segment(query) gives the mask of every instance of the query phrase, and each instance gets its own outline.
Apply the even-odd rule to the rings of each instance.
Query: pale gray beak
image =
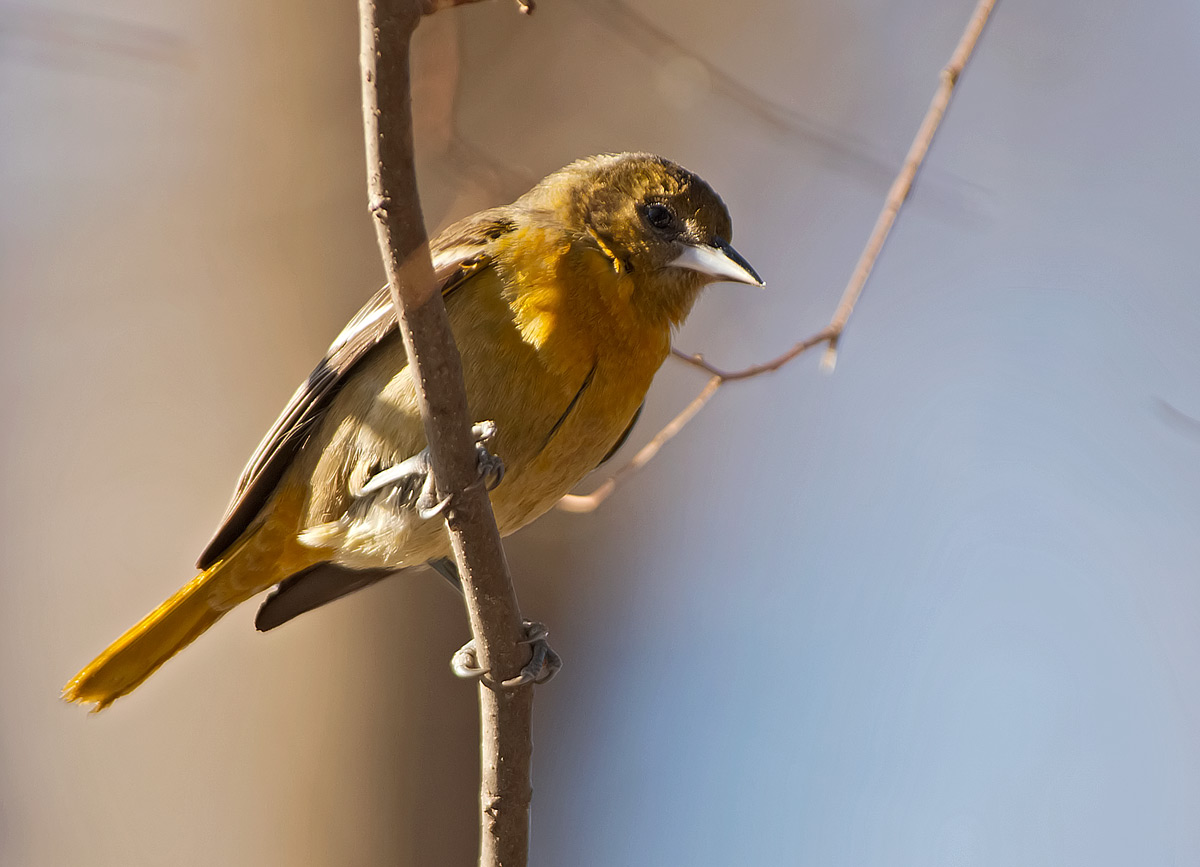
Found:
[[[713,245],[703,244],[687,244],[679,255],[668,264],[675,266],[690,269],[709,276],[715,281],[726,281],[761,286],[765,284],[747,261],[728,243],[718,238]]]

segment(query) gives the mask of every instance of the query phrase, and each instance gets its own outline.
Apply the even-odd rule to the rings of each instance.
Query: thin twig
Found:
[[[720,379],[722,384],[746,379],[777,370],[808,350],[833,339],[841,331],[832,324],[821,331],[797,343],[785,353],[769,361],[735,371],[723,371],[710,364],[699,354],[688,354],[673,348],[672,353],[676,358],[701,369]]]
[[[1195,437],[1200,437],[1200,418],[1189,415],[1162,398],[1157,398],[1157,405],[1163,419],[1177,428]]]
[[[450,497],[445,519],[462,584],[480,667],[490,674],[480,683],[482,781],[480,867],[521,867],[527,863],[530,785],[532,686],[508,689],[492,685],[514,676],[529,658],[529,648],[522,644],[522,621],[487,492],[477,483],[477,461],[460,360],[435,278],[417,190],[411,113],[410,42],[421,16],[458,2],[449,0],[360,0],[362,88],[370,206],[405,347],[414,379],[439,498]]]
[[[837,344],[893,226],[900,209],[909,196],[917,173],[923,163],[933,139],[951,99],[956,85],[992,10],[995,0],[980,0],[948,64],[941,72],[940,83],[906,157],[901,170],[888,192],[885,203],[866,246],[857,263],[830,324],[836,331],[830,340],[821,365],[831,371],[836,363]]]
[[[897,176],[890,187],[881,211],[828,326],[810,337],[800,341],[777,358],[736,371],[724,371],[710,364],[700,355],[671,350],[677,358],[708,373],[712,377],[698,396],[625,465],[588,495],[566,495],[557,505],[564,511],[582,513],[594,510],[613,492],[621,480],[639,470],[700,411],[723,385],[778,370],[808,350],[824,343],[827,347],[821,367],[832,372],[839,341],[900,211],[911,192],[916,177],[949,104],[956,86],[995,4],[995,0],[979,0],[949,62],[941,71],[939,85]]]

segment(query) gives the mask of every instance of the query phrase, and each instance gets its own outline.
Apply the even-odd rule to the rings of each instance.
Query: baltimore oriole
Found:
[[[511,205],[483,211],[452,225],[432,243],[433,260],[460,353],[472,416],[490,422],[475,429],[506,470],[491,496],[500,532],[509,534],[543,513],[618,447],[636,419],[652,378],[669,352],[671,333],[687,316],[703,285],[721,280],[763,285],[754,270],[730,245],[731,221],[723,201],[703,179],[658,155],[620,153],[582,159],[549,176]],[[260,609],[255,625],[265,630],[401,569],[428,564],[454,579],[444,524],[420,507],[424,431],[386,286],[348,324],[284,410],[243,471],[225,518],[197,563],[202,572],[113,643],[64,687],[64,698],[104,708],[136,686],[236,605],[276,585]]]

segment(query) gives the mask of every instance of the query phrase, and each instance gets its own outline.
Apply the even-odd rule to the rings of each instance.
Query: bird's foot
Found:
[[[429,519],[441,513],[450,502],[450,495],[438,500],[427,447],[417,454],[372,476],[359,488],[352,492],[356,500],[371,497],[387,489],[386,497],[400,507],[413,508],[421,519]],[[502,481],[505,470],[502,459],[488,451],[488,444],[498,431],[495,422],[489,420],[475,424],[472,429],[476,449],[479,479],[475,484],[484,484],[490,492]]]
[[[512,688],[531,683],[542,684],[553,678],[562,667],[561,657],[547,643],[548,631],[543,623],[526,620],[521,624],[525,636],[521,643],[530,644],[532,653],[530,660],[517,675],[499,684],[505,688]],[[488,673],[479,666],[475,643],[473,638],[452,656],[451,665],[453,672],[461,678],[484,678]]]

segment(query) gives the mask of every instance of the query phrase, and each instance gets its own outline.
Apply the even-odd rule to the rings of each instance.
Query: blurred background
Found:
[[[820,373],[815,352],[774,375],[727,388],[655,461],[590,516],[552,513],[509,542],[524,612],[549,623],[567,668],[536,697],[532,865],[1159,865],[1200,863],[1200,297],[1194,235],[1200,222],[1199,7],[1191,0],[1154,3],[1003,0],[984,35],[925,168],[852,322],[834,375]],[[432,573],[384,583],[265,635],[254,632],[252,604],[236,611],[128,698],[97,718],[58,702],[59,686],[106,644],[190,577],[246,457],[342,324],[383,279],[365,204],[355,3],[50,1],[0,4],[0,715],[0,863],[7,865],[468,865],[476,858],[476,690],[450,676],[448,658],[469,635],[459,600]],[[767,359],[825,325],[973,4],[967,0],[850,0],[842,3],[543,0],[531,19],[498,2],[444,12],[421,26],[416,92],[424,204],[430,228],[516,196],[544,174],[583,154],[630,149],[659,151],[702,173],[730,205],[739,249],[768,280],[766,292],[719,284],[703,299],[677,343],[726,367]],[[700,388],[703,375],[668,361],[624,460]]]

